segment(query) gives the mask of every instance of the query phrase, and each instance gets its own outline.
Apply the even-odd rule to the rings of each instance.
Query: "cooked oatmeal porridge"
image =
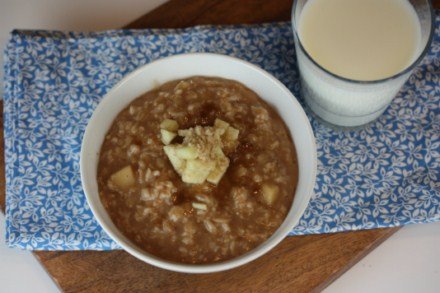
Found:
[[[278,114],[252,91],[236,81],[207,77],[193,77],[183,80],[171,81],[137,98],[117,116],[106,136],[101,149],[98,170],[98,182],[100,198],[114,223],[122,233],[138,246],[150,253],[165,259],[185,263],[211,263],[229,259],[247,252],[265,241],[281,225],[291,206],[298,177],[296,154],[289,132]]]

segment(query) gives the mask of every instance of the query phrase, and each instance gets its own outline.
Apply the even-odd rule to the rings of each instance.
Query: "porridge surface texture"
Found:
[[[121,232],[138,246],[150,253],[165,259],[185,263],[211,263],[229,259],[247,252],[263,242],[274,233],[284,220],[291,206],[297,182],[298,172],[295,150],[288,129],[277,113],[251,90],[236,81],[207,77],[193,77],[169,82],[137,98],[118,114],[107,134],[101,149],[98,170],[98,182],[100,197],[113,222]],[[165,154],[160,130],[161,123],[168,118],[177,122],[180,129],[214,126],[216,119],[221,119],[240,132],[235,146],[223,146],[223,152],[231,163],[217,185],[207,181],[199,184],[191,184],[183,182]],[[174,143],[181,143],[183,139],[178,136],[172,139]]]

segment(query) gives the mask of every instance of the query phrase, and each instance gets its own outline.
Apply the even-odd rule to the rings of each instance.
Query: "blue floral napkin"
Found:
[[[129,30],[94,33],[69,33],[38,31],[14,31],[5,53],[5,72],[4,123],[5,130],[7,243],[13,247],[40,250],[77,250],[86,249],[105,250],[119,248],[103,231],[92,216],[82,191],[79,172],[79,156],[82,135],[92,112],[106,92],[127,73],[153,60],[170,55],[188,52],[212,52],[231,55],[250,61],[275,75],[300,99],[298,77],[290,22],[260,25],[224,27],[203,26],[179,30]],[[317,140],[319,164],[315,194],[299,224],[290,234],[294,235],[377,228],[440,220],[440,14],[437,13],[436,30],[433,44],[428,54],[387,110],[378,120],[362,130],[346,132],[335,132],[310,117]]]

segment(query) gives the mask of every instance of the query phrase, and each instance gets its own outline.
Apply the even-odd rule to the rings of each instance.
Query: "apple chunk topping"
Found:
[[[113,186],[121,190],[126,190],[133,186],[136,182],[134,173],[130,165],[129,165],[125,167],[116,172],[112,175],[111,174],[109,185],[113,187]]]
[[[273,184],[269,184],[265,183],[262,187],[262,196],[263,200],[267,205],[272,206],[276,200],[278,196],[279,191],[279,187],[278,186]]]
[[[175,170],[185,183],[199,184],[207,181],[213,184],[218,184],[225,173],[229,165],[229,158],[225,155],[224,151],[232,152],[238,143],[239,130],[235,129],[226,122],[217,118],[213,126],[196,126],[192,128],[176,130],[177,121],[172,130],[162,128],[162,125],[171,124],[165,120],[161,123],[161,133],[164,129],[174,134],[178,134],[169,139],[162,134],[162,140],[165,145],[163,149]],[[177,135],[184,137],[182,144],[170,144],[173,139]]]
[[[160,125],[161,138],[162,142],[166,145],[170,144],[173,139],[177,136],[177,131],[179,127],[178,123],[174,120],[170,119],[164,119]]]

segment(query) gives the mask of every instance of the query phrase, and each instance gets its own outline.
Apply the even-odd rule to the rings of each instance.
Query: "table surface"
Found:
[[[305,291],[322,289],[395,231],[397,229],[381,229],[376,230],[323,235],[292,237],[285,240],[275,249],[260,259],[240,268],[228,272],[205,275],[187,275],[169,272],[152,267],[141,262],[122,251],[102,252],[36,252],[36,255],[61,288],[67,291],[103,290],[108,289],[118,290],[137,289],[166,289],[172,291],[183,289],[216,289],[215,291],[255,289],[259,290],[272,289]],[[160,27],[181,27],[202,24],[225,24],[266,22],[289,19],[291,1],[241,1],[237,3],[233,1],[197,1],[171,1],[129,25],[130,28]],[[4,168],[0,168],[0,184],[4,186]],[[4,187],[0,198],[0,205],[4,207]],[[5,166],[1,155],[0,165]],[[114,271],[123,272],[115,276]],[[439,1],[434,1],[437,8]],[[3,144],[0,151],[3,152]]]

